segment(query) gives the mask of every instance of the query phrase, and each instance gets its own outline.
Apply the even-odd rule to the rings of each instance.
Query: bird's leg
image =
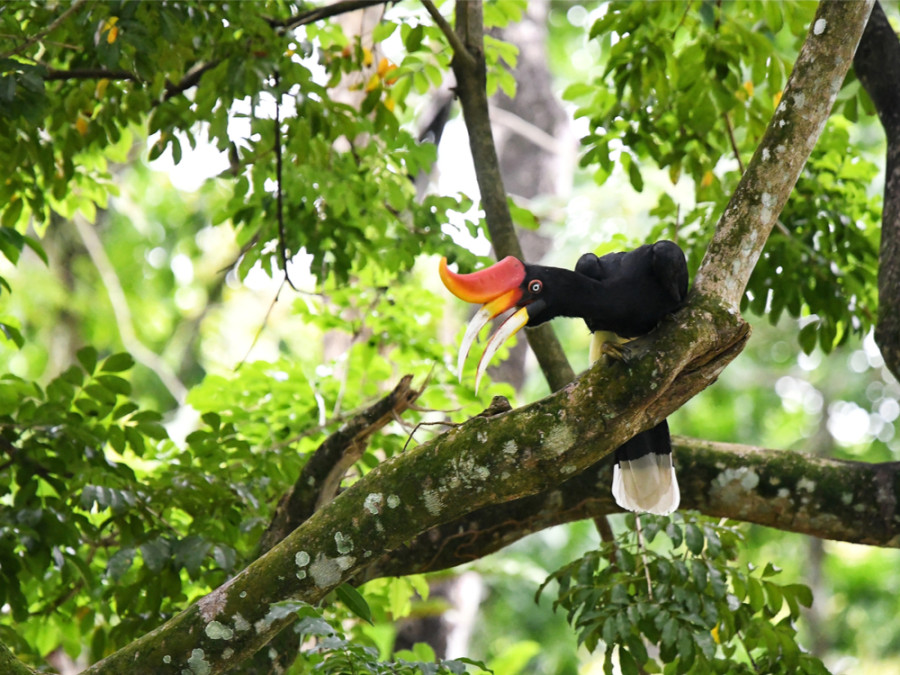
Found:
[[[590,362],[593,363],[598,359],[604,356],[607,357],[607,361],[612,360],[620,361],[627,364],[631,356],[631,352],[626,343],[631,340],[620,337],[614,333],[607,331],[597,331],[593,333],[590,351]]]

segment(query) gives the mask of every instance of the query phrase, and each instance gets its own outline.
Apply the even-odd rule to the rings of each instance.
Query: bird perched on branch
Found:
[[[574,270],[525,263],[513,257],[508,257],[485,269],[467,275],[450,271],[444,258],[440,264],[440,276],[445,286],[460,299],[483,305],[469,323],[460,348],[458,362],[460,377],[467,356],[481,328],[492,319],[509,310],[514,310],[489,339],[477,368],[476,389],[491,359],[502,344],[524,326],[533,327],[559,316],[583,318],[592,334],[591,363],[605,354],[614,359],[627,360],[627,340],[649,333],[663,318],[681,307],[687,297],[688,275],[684,253],[676,243],[664,240],[628,251],[612,253],[599,257],[590,252],[580,257]],[[671,442],[667,422],[663,422],[635,436],[616,450],[612,492],[618,504],[628,510],[664,514],[670,513],[678,507],[680,494],[672,460]]]

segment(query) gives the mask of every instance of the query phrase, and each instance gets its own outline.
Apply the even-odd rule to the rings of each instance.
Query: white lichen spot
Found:
[[[721,473],[714,479],[713,484],[715,487],[724,488],[728,487],[732,482],[737,482],[745,490],[753,490],[759,483],[760,479],[757,473],[746,467],[739,467],[736,469],[728,468]]]
[[[356,559],[351,556],[342,556],[332,559],[320,554],[312,564],[309,569],[309,571],[314,583],[321,588],[327,588],[337,585],[341,579],[341,573],[347,570],[355,563]]]
[[[780,484],[781,480],[778,476],[774,476],[769,478],[769,482],[772,486],[776,486]]]
[[[819,18],[815,23],[813,27],[813,33],[817,36],[821,35],[825,31],[827,26],[827,21],[823,18]]]
[[[841,494],[841,502],[846,506],[853,502],[853,494],[849,492],[846,492]]]
[[[513,455],[517,453],[518,449],[515,440],[510,439],[504,443],[502,449],[503,453],[509,455]]]
[[[426,510],[432,515],[439,515],[443,508],[443,502],[439,493],[434,490],[424,490],[422,495]]]
[[[307,575],[306,571],[302,569],[295,573],[298,580],[302,580],[306,579]]]
[[[208,675],[211,671],[210,664],[206,661],[204,651],[200,648],[192,650],[192,651],[187,663],[191,672],[195,675]]]
[[[574,473],[577,469],[576,466],[572,465],[569,464],[562,467],[561,472],[564,474],[570,474]]]
[[[171,663],[171,656],[169,655],[164,655],[162,661],[167,664]]]
[[[484,466],[478,465],[474,467],[473,472],[477,478],[483,481],[487,479],[490,475],[490,470]]]
[[[226,660],[230,659],[234,654],[234,650],[229,647],[222,651],[222,658]]]
[[[235,613],[233,618],[234,628],[238,632],[244,632],[250,629],[251,627],[248,621],[239,613]]]
[[[246,598],[247,594],[247,592],[246,591],[242,591],[239,595],[240,598]]]
[[[477,439],[479,443],[485,443],[487,440],[487,435],[483,432],[479,431],[476,435],[476,439]]]
[[[393,509],[399,506],[402,500],[396,495],[392,494],[387,497],[387,506],[392,509]]]
[[[380,514],[383,508],[384,498],[381,493],[369,493],[364,502],[364,508],[372,514],[376,515]]]
[[[216,640],[222,639],[225,640],[229,640],[233,637],[234,633],[232,629],[218,621],[212,621],[206,625],[205,630],[206,635],[211,639]]]
[[[297,566],[301,568],[307,566],[310,561],[310,557],[308,553],[304,551],[300,551],[295,554],[295,562]]]
[[[777,493],[777,497],[784,499],[788,498],[790,494],[790,491],[786,488],[780,488]]]
[[[793,97],[793,101],[794,105],[798,108],[802,108],[805,104],[805,94],[802,92],[796,92]]]
[[[556,452],[556,454],[562,454],[570,449],[574,441],[571,430],[565,425],[556,425],[548,430],[545,437],[544,443]]]
[[[803,476],[797,483],[797,490],[804,490],[808,492],[812,492],[815,489],[816,485],[815,481],[813,481]]]
[[[763,148],[762,151],[761,156],[763,161],[768,161],[770,157],[770,153],[768,149],[769,148]]]
[[[268,656],[270,660],[274,661],[276,660],[278,656],[278,652],[277,651],[274,647],[270,647],[268,651]]]
[[[335,533],[334,538],[337,550],[340,554],[347,554],[353,550],[353,543],[350,536],[345,536],[339,531]]]

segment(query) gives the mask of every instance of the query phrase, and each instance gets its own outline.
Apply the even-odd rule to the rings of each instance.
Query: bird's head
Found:
[[[511,309],[516,309],[490,337],[479,363],[476,376],[476,393],[481,378],[492,357],[504,342],[526,325],[535,326],[556,316],[550,309],[548,279],[554,268],[526,264],[514,257],[509,256],[489,267],[473,273],[465,274],[455,273],[448,268],[446,258],[442,258],[439,270],[441,279],[449,291],[462,300],[483,305],[469,323],[459,351],[458,368],[461,379],[465,359],[481,328],[493,318]]]

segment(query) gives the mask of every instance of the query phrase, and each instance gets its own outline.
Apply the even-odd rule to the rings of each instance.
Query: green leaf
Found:
[[[128,370],[134,366],[134,359],[128,352],[120,352],[110,356],[102,363],[100,370],[107,372],[120,372]]]
[[[90,346],[88,346],[79,350],[76,354],[77,359],[84,369],[89,375],[94,373],[97,363],[98,355],[96,349]]]
[[[619,645],[619,649],[618,651],[620,667],[623,675],[639,675],[640,670],[634,657],[623,645]]]
[[[354,614],[368,623],[373,625],[371,609],[363,595],[354,587],[347,583],[343,583],[335,589],[336,595],[345,606]]]
[[[704,539],[702,531],[695,523],[688,523],[685,528],[685,542],[689,551],[695,555],[700,555],[702,552],[704,544]]]
[[[20,350],[25,344],[24,338],[18,328],[4,321],[0,321],[0,331],[4,335],[5,339],[15,344]]]
[[[135,552],[133,548],[122,548],[111,557],[107,565],[107,574],[112,580],[117,581],[121,579],[130,569],[133,563]]]

